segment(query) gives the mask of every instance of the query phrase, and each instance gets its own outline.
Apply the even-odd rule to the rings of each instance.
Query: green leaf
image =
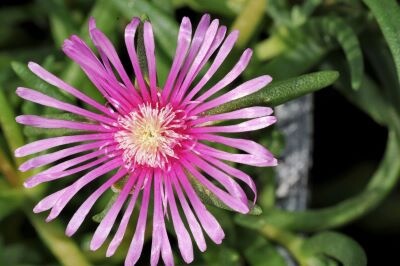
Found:
[[[364,3],[369,7],[377,21],[386,40],[388,44],[394,60],[396,65],[397,73],[398,78],[400,79],[400,8],[398,3],[394,0],[382,0],[378,1],[374,0],[363,0]]]
[[[338,17],[330,16],[332,17],[325,17],[312,22],[318,25],[323,32],[320,34],[328,34],[335,38],[338,42],[342,48],[344,52],[350,68],[352,89],[358,89],[361,85],[363,75],[364,67],[362,52],[358,38],[356,34],[352,28],[342,18]]]
[[[260,237],[257,237],[250,246],[245,249],[244,254],[247,260],[251,266],[286,266],[287,264],[285,260],[282,256],[277,250],[275,246],[270,243],[265,239]]]
[[[195,178],[189,175],[191,183],[193,184],[198,196],[199,196],[202,202],[208,205],[215,206],[215,207],[227,210],[234,211],[219,199],[209,190],[205,187]],[[257,215],[255,216],[262,214],[262,211],[261,207],[256,204],[252,207],[253,203],[249,200],[248,205],[248,206],[252,206],[248,214],[253,215]]]
[[[215,14],[219,14],[228,17],[232,17],[240,13],[241,10],[246,1],[222,0],[217,1],[213,0],[173,0],[174,5],[177,7],[181,7],[186,5],[195,10],[202,13],[209,12]]]
[[[10,103],[1,87],[0,89],[0,104],[1,108],[0,123],[1,128],[6,139],[8,145],[12,152],[16,149],[24,145],[24,138],[22,134],[22,130],[19,124],[16,124],[14,111],[10,105]],[[22,158],[15,158],[16,163],[22,163]]]
[[[336,71],[322,71],[304,75],[286,80],[275,82],[272,83],[263,89],[255,93],[221,105],[207,112],[207,114],[214,114],[223,113],[251,106],[259,105],[268,106],[276,106],[323,88],[332,84],[339,77],[339,73]]]
[[[19,189],[8,188],[2,185],[0,187],[0,221],[1,221],[6,217],[12,213],[20,208],[24,202],[25,197],[24,196],[23,191]]]
[[[365,252],[359,244],[350,238],[342,234],[334,232],[323,232],[316,235],[305,241],[303,246],[304,252],[309,254],[316,255],[321,255],[333,258],[338,261],[344,266],[367,266],[367,260]]]
[[[68,10],[66,6],[65,1],[61,0],[39,0],[38,2],[40,7],[44,10],[49,14],[50,24],[53,38],[57,47],[61,47],[65,39],[69,37],[72,33],[77,32],[76,25],[72,20],[71,11]]]
[[[33,214],[31,210],[25,207],[25,213],[40,237],[46,245],[52,252],[62,265],[67,266],[87,266],[91,265],[80,251],[79,247],[75,244],[71,238],[65,236],[64,232],[63,227],[59,221],[57,220],[50,223],[46,223],[42,215]]]

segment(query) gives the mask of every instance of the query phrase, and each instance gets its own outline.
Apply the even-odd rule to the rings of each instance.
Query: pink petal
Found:
[[[81,225],[83,221],[95,203],[103,193],[107,190],[115,183],[123,177],[127,172],[125,168],[122,168],[114,175],[110,178],[104,183],[94,192],[90,195],[74,214],[70,221],[69,221],[68,225],[66,229],[66,235],[71,236],[76,232]]]
[[[31,177],[24,182],[24,186],[28,188],[36,186],[44,182],[47,182],[62,178],[88,169],[93,167],[109,159],[109,157],[108,156],[104,156],[87,164],[74,168],[65,171],[55,172],[47,172],[45,171],[41,173]]]
[[[117,231],[114,236],[107,250],[106,255],[108,257],[112,256],[115,252],[118,247],[121,243],[123,239],[125,233],[136,202],[138,196],[141,190],[143,185],[144,177],[143,175],[139,175],[138,180],[134,188],[134,191],[129,203],[125,211]]]
[[[253,201],[253,205],[254,205],[257,199],[257,191],[256,186],[253,180],[250,176],[243,172],[219,160],[209,156],[203,154],[203,158],[207,161],[216,166],[231,176],[232,176],[244,182],[252,191],[254,195]]]
[[[193,165],[197,167],[214,179],[220,183],[224,188],[226,192],[227,192],[233,197],[240,200],[243,204],[247,205],[248,201],[247,197],[244,191],[234,179],[218,169],[209,164],[200,158],[193,154],[189,154],[187,158],[191,163]]]
[[[84,144],[79,145],[61,150],[51,153],[38,156],[27,161],[21,165],[20,164],[19,170],[24,172],[31,169],[35,168],[54,162],[58,160],[77,153],[81,152],[102,147],[103,145],[107,143],[107,141],[96,141],[96,142]]]
[[[115,169],[121,167],[122,163],[120,158],[116,158],[89,172],[80,178],[67,188],[67,189],[63,194],[57,201],[53,207],[49,215],[45,221],[50,221],[57,217],[69,201],[74,197],[76,193],[86,185],[91,182],[95,179]]]
[[[246,204],[240,199],[234,197],[225,191],[216,186],[205,177],[190,163],[185,159],[183,158],[182,157],[180,161],[185,168],[203,185],[225,204],[234,210],[241,213],[248,213],[249,209],[249,208],[246,201]]]
[[[21,115],[16,117],[16,121],[21,124],[29,126],[37,127],[42,128],[61,128],[79,130],[84,131],[88,131],[107,132],[114,131],[115,129],[105,125],[101,125],[93,124],[63,120],[47,118],[42,117],[34,115]]]
[[[271,82],[272,78],[269,76],[261,76],[248,81],[247,81],[234,89],[208,102],[202,104],[198,107],[193,110],[193,114],[197,114],[205,111],[222,104],[238,99],[256,92],[263,88]],[[198,101],[201,101],[199,96]]]
[[[183,258],[186,263],[189,263],[193,261],[193,248],[191,239],[189,234],[182,221],[178,210],[176,205],[174,193],[172,189],[171,182],[171,177],[167,175],[164,181],[166,185],[167,196],[168,202],[170,208],[173,225],[177,236],[179,249]]]
[[[252,56],[252,50],[250,49],[246,49],[241,56],[239,60],[236,64],[227,75],[211,88],[197,98],[195,101],[199,102],[203,102],[204,101],[217,92],[224,88],[237,78],[246,68]]]
[[[108,124],[113,125],[115,122],[115,120],[105,116],[91,112],[81,108],[74,105],[63,102],[39,92],[26,88],[18,87],[16,92],[20,97],[26,100],[34,102],[42,105],[51,107],[69,112],[89,118],[99,122]]]
[[[270,161],[274,159],[274,155],[261,145],[253,141],[244,139],[232,138],[221,136],[210,134],[199,134],[195,136],[201,140],[205,140],[219,143],[242,150],[256,157],[258,157],[263,160]]]
[[[137,93],[119,58],[117,53],[110,40],[99,30],[99,29],[95,28],[90,31],[93,43],[104,53],[115,68],[122,80],[126,88],[128,88],[130,92],[135,96],[133,97],[140,99],[140,97]]]
[[[200,143],[198,143],[196,147],[197,151],[201,154],[206,154],[216,158],[239,163],[244,164],[261,167],[270,166],[276,166],[278,161],[274,158],[269,158],[265,156],[260,158],[252,154],[234,154],[216,149],[213,148]]]
[[[114,136],[108,132],[104,134],[91,134],[83,135],[67,136],[57,137],[46,139],[35,141],[16,149],[14,153],[16,157],[21,157],[32,154],[62,145],[71,144],[71,143],[87,141],[96,140],[101,140],[110,139]]]
[[[39,213],[51,209],[57,201],[63,194],[67,189],[68,188],[64,188],[47,196],[37,203],[33,210],[34,213]]]
[[[203,233],[201,227],[191,209],[185,197],[179,184],[176,180],[175,176],[171,178],[171,179],[173,183],[174,187],[179,199],[179,201],[181,205],[193,236],[200,251],[204,252],[206,249],[206,244]],[[173,174],[175,173],[170,173]]]
[[[212,43],[205,56],[200,63],[192,76],[191,80],[188,82],[188,86],[185,86],[181,91],[180,89],[179,93],[176,98],[177,98],[179,103],[182,101],[184,96],[187,92],[195,79],[211,57],[221,44],[224,39],[227,29],[225,26],[221,26],[218,30],[216,35]]]
[[[149,101],[150,97],[140,68],[138,57],[136,53],[136,47],[134,41],[137,29],[140,23],[140,19],[136,18],[133,18],[131,22],[127,26],[125,30],[125,42],[128,53],[138,82],[141,93],[145,100]]]
[[[154,36],[152,26],[147,20],[144,24],[144,39],[147,62],[148,70],[149,74],[150,88],[152,100],[155,101],[157,100],[157,77],[156,66],[155,47]]]
[[[195,127],[190,129],[191,134],[192,133],[237,133],[253,131],[268,127],[276,122],[276,118],[273,116],[268,116],[264,117],[261,117],[249,120],[235,125],[221,126],[215,126]]]
[[[158,265],[159,258],[160,256],[163,239],[163,235],[162,231],[165,230],[165,226],[164,222],[162,201],[161,188],[161,180],[162,176],[161,176],[159,171],[155,171],[154,182],[154,199],[153,222],[152,242],[151,251],[151,265]]]
[[[193,37],[192,40],[189,51],[184,64],[182,67],[176,82],[175,84],[175,88],[178,89],[181,87],[183,81],[187,75],[190,68],[196,55],[197,55],[200,48],[204,40],[204,38],[210,23],[210,15],[206,14],[204,15],[203,15],[197,27]]]
[[[190,124],[197,125],[212,121],[214,123],[220,122],[228,120],[239,119],[248,119],[261,117],[270,115],[273,111],[271,108],[267,107],[261,107],[255,106],[257,107],[250,107],[237,110],[225,113],[220,114],[203,116],[195,119]]]
[[[121,209],[138,178],[138,174],[134,173],[129,176],[128,181],[124,185],[122,190],[113,204],[97,228],[90,243],[90,250],[97,250],[104,242],[108,236],[114,224],[117,217],[121,210]]]
[[[29,62],[28,66],[31,71],[39,77],[48,83],[65,91],[102,112],[112,117],[116,117],[116,115],[110,112],[110,110],[105,107],[86,95],[57,77],[43,68],[39,65],[33,62]]]
[[[183,169],[178,166],[174,169],[176,170],[177,179],[181,184],[190,201],[193,208],[202,226],[208,235],[215,243],[220,244],[225,236],[223,231],[221,227],[217,221],[212,214],[208,212],[208,211],[197,195],[192,186],[188,181]]]
[[[146,177],[148,181],[145,181],[144,190],[139,217],[137,223],[135,232],[127,254],[125,261],[125,266],[131,265],[135,265],[140,257],[143,247],[144,239],[144,235],[146,227],[147,216],[149,201],[151,186],[152,184],[153,174],[152,172]]]
[[[183,17],[178,35],[178,41],[174,59],[164,87],[162,93],[162,99],[166,102],[169,96],[175,82],[178,74],[181,69],[183,63],[190,45],[192,30],[191,22],[188,17]]]
[[[228,55],[232,49],[238,37],[238,31],[232,31],[225,40],[218,52],[215,59],[210,67],[199,82],[190,92],[186,97],[184,101],[184,103],[186,103],[192,99],[204,86],[213,76],[218,69],[225,60]]]

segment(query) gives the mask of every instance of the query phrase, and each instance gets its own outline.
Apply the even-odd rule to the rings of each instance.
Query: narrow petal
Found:
[[[121,168],[117,173],[110,178],[104,183],[94,192],[90,195],[74,214],[70,221],[69,221],[68,225],[66,229],[66,235],[71,236],[76,232],[81,225],[83,221],[93,206],[102,194],[107,190],[115,183],[123,177],[127,172],[125,168]]]
[[[30,188],[38,185],[42,183],[56,180],[85,170],[89,169],[102,163],[108,160],[109,160],[109,156],[105,156],[91,162],[75,168],[70,169],[65,171],[55,172],[50,172],[38,174],[32,177],[31,177],[24,182],[24,186],[28,188]]]
[[[190,45],[191,38],[192,32],[192,28],[190,20],[186,17],[184,17],[181,22],[180,29],[178,35],[178,41],[174,59],[169,73],[164,87],[162,93],[162,98],[166,103],[170,94],[179,72],[185,59],[187,53]]]
[[[207,209],[201,201],[188,180],[182,168],[178,166],[174,169],[176,170],[177,179],[182,186],[183,189],[187,195],[194,210],[201,224],[205,231],[208,235],[215,243],[220,244],[225,236],[223,231],[217,220],[214,217]]]
[[[130,102],[137,103],[138,99],[127,94],[127,90],[121,85],[114,75],[114,73],[109,72],[100,61],[86,43],[77,36],[73,35],[68,39],[64,41],[63,50],[69,57],[77,63],[96,87],[108,101],[113,104],[117,104],[116,109],[119,111],[131,106]]]
[[[196,144],[196,151],[200,154],[206,154],[211,156],[217,158],[224,160],[229,161],[255,166],[261,167],[272,166],[277,166],[277,160],[271,156],[271,158],[264,156],[260,158],[252,154],[235,154],[219,150],[205,145],[200,143]]]
[[[165,225],[163,213],[164,213],[163,208],[162,202],[161,187],[161,176],[159,171],[157,170],[154,177],[154,196],[153,202],[154,200],[153,221],[152,241],[151,250],[151,265],[154,266],[158,265],[159,257],[160,257],[161,249],[163,241],[163,230],[165,230]]]
[[[83,135],[67,136],[57,137],[46,139],[35,141],[16,149],[14,153],[16,157],[21,157],[29,155],[46,150],[52,148],[62,145],[64,145],[79,142],[98,140],[103,140],[110,139],[114,136],[108,132],[103,134],[91,134]]]
[[[19,87],[16,92],[20,97],[26,100],[34,102],[42,105],[51,107],[69,112],[85,117],[92,119],[99,122],[104,123],[111,125],[115,124],[115,120],[104,116],[100,114],[94,113],[81,108],[74,105],[63,102],[51,97],[37,91],[26,88]]]
[[[193,114],[197,114],[205,111],[222,104],[238,99],[256,92],[263,88],[271,82],[272,78],[269,76],[261,76],[248,81],[247,81],[234,89],[208,102],[202,104],[198,107],[193,110]]]
[[[176,205],[174,193],[171,184],[171,177],[167,175],[164,181],[166,185],[166,188],[168,203],[170,209],[172,222],[177,236],[179,249],[183,258],[186,263],[191,263],[193,260],[193,248],[191,239],[189,234],[182,221],[178,210]]]
[[[80,178],[67,188],[67,189],[63,194],[57,201],[53,207],[49,215],[45,221],[50,221],[57,217],[69,201],[74,197],[76,193],[86,185],[91,182],[95,179],[115,169],[120,167],[122,164],[120,158],[116,158],[89,172]]]
[[[140,23],[140,19],[138,18],[133,18],[133,20],[127,26],[125,30],[125,42],[126,46],[131,62],[133,68],[135,73],[136,78],[138,82],[140,90],[142,95],[145,100],[149,101],[150,99],[149,93],[140,68],[139,61],[136,51],[136,47],[134,42],[137,29]]]
[[[242,202],[242,200],[234,197],[227,192],[221,189],[215,185],[205,177],[190,163],[185,159],[182,158],[180,161],[185,168],[203,185],[209,190],[225,204],[234,210],[239,212],[242,213],[248,213],[249,209],[246,202],[246,204]]]
[[[271,108],[267,107],[261,107],[255,106],[257,107],[250,107],[237,110],[225,113],[218,114],[214,115],[208,115],[196,118],[191,121],[192,126],[193,125],[200,125],[204,123],[211,122],[214,124],[220,122],[229,120],[240,119],[249,119],[261,117],[270,115],[273,111]]]
[[[107,250],[106,255],[108,257],[112,256],[115,252],[118,247],[121,243],[125,234],[128,224],[136,203],[139,194],[142,189],[144,179],[144,175],[139,175],[139,178],[135,186],[134,185],[134,190],[129,203],[126,209],[122,218],[119,226]]]
[[[107,141],[96,141],[96,142],[84,144],[79,145],[61,150],[51,153],[38,156],[27,161],[21,165],[20,164],[19,170],[24,172],[28,170],[32,169],[51,163],[68,156],[89,150],[99,148],[108,143]]]
[[[250,49],[246,49],[241,56],[239,60],[235,65],[225,77],[212,87],[206,91],[201,95],[197,98],[194,100],[198,102],[202,102],[204,101],[217,92],[224,88],[236,79],[246,68],[252,56],[252,50]]]
[[[233,147],[244,151],[256,157],[262,158],[263,159],[269,161],[273,160],[274,156],[271,152],[261,145],[251,140],[235,138],[232,138],[210,134],[197,134],[196,137],[200,140],[206,140],[208,141],[220,143],[230,147]]]
[[[155,47],[154,36],[152,26],[147,20],[144,24],[144,41],[148,68],[150,85],[151,97],[153,101],[157,101],[157,77],[156,64]]]
[[[196,55],[187,74],[183,82],[179,87],[175,89],[172,95],[174,95],[179,92],[177,91],[183,90],[183,92],[185,92],[193,79],[194,79],[196,73],[206,55],[212,44],[217,33],[219,24],[219,20],[215,19],[211,24],[207,30],[205,37],[200,49]]]
[[[32,72],[45,81],[50,84],[60,89],[65,91],[86,103],[107,115],[113,117],[117,116],[108,109],[94,100],[78,90],[57,77],[43,68],[39,65],[33,62],[29,62],[28,67]]]
[[[34,213],[39,213],[51,209],[57,201],[63,194],[67,189],[68,188],[64,188],[47,196],[37,203],[33,210]]]
[[[200,250],[200,251],[204,252],[206,249],[206,244],[204,236],[201,227],[189,205],[185,197],[179,184],[176,180],[175,173],[170,173],[175,175],[171,178],[171,179],[183,210],[185,215],[191,231],[197,245]]]
[[[190,129],[191,134],[192,133],[237,133],[253,131],[265,128],[275,123],[277,119],[273,116],[268,116],[264,117],[261,117],[249,120],[235,125],[221,126],[213,126],[195,127]]]
[[[140,99],[140,97],[137,93],[133,85],[122,64],[116,51],[111,42],[99,29],[95,28],[90,31],[92,38],[92,40],[97,47],[103,51],[109,60],[115,68],[117,72],[121,78],[125,86],[136,98]]]
[[[208,29],[210,25],[210,17],[208,14],[204,14],[206,15],[203,15],[197,27],[193,37],[192,40],[188,54],[182,67],[177,78],[177,80],[175,84],[175,89],[179,89],[188,73],[189,70],[204,41],[205,36]]]
[[[203,155],[203,158],[207,161],[224,171],[231,176],[236,178],[244,182],[252,191],[254,196],[253,201],[253,205],[254,205],[257,199],[257,193],[256,186],[252,178],[248,175],[242,171],[231,166],[219,160],[209,156]]]
[[[100,125],[66,120],[54,119],[42,117],[34,115],[22,115],[16,117],[16,121],[21,124],[34,127],[43,128],[58,128],[71,129],[83,131],[108,132],[115,131],[115,129],[104,124]]]
[[[138,179],[138,173],[134,173],[129,176],[128,181],[124,185],[122,190],[104,218],[102,220],[96,230],[90,243],[90,250],[97,250],[104,242],[108,236],[114,224],[116,219],[122,208],[134,185]]]
[[[147,176],[147,180],[144,185],[144,190],[139,217],[137,223],[135,232],[127,254],[125,261],[125,266],[132,265],[132,266],[136,264],[140,257],[143,247],[145,230],[146,228],[147,215],[150,195],[151,185],[152,187],[153,171]]]
[[[199,82],[190,92],[186,97],[184,101],[184,103],[186,103],[192,99],[204,86],[213,76],[225,60],[228,55],[232,49],[238,37],[238,31],[232,31],[225,40],[215,58],[211,66],[210,67]]]
[[[205,173],[220,183],[224,187],[225,191],[235,198],[240,200],[243,204],[247,205],[248,201],[246,194],[236,181],[231,177],[206,162],[199,157],[193,154],[187,156],[189,160],[190,160],[191,164],[202,170]]]
[[[192,76],[190,81],[188,83],[189,85],[184,87],[183,89],[179,91],[179,93],[176,98],[177,98],[180,104],[195,79],[203,68],[209,61],[211,57],[221,44],[224,39],[227,29],[225,26],[221,26],[218,30],[216,35],[212,43],[205,56],[198,66],[195,72]]]

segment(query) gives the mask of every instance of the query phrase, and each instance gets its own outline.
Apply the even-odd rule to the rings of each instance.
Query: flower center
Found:
[[[156,168],[165,168],[171,158],[177,158],[177,148],[182,146],[182,142],[189,137],[182,132],[185,129],[184,120],[177,117],[178,112],[175,112],[170,105],[160,108],[158,106],[154,107],[147,103],[138,106],[137,110],[133,111],[127,115],[119,117],[118,122],[122,129],[113,136],[119,145],[118,147],[123,150],[123,158],[128,167],[136,167],[136,165],[141,165]]]

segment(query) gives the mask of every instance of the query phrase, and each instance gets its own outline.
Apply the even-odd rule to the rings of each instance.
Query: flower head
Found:
[[[60,149],[31,158],[19,167],[24,171],[52,164],[49,168],[27,179],[24,186],[29,187],[77,174],[81,176],[69,185],[41,200],[34,209],[35,213],[50,210],[47,221],[56,218],[72,198],[87,185],[97,179],[103,179],[102,183],[82,204],[72,217],[65,232],[70,236],[76,232],[97,200],[118,182],[124,182],[117,198],[98,226],[91,241],[91,249],[96,250],[105,242],[114,226],[116,231],[107,249],[107,256],[112,256],[120,244],[128,226],[136,226],[124,265],[134,265],[141,255],[148,216],[152,217],[151,265],[156,265],[161,257],[166,265],[173,265],[173,257],[166,229],[165,218],[170,217],[177,236],[179,249],[184,260],[188,263],[193,260],[192,238],[202,252],[207,248],[203,231],[217,244],[221,243],[224,233],[217,221],[205,207],[191,184],[192,178],[204,186],[229,207],[241,213],[249,212],[248,197],[237,181],[241,181],[253,191],[255,202],[256,190],[254,182],[246,173],[229,165],[226,161],[256,166],[275,166],[277,162],[273,155],[262,146],[250,140],[220,135],[226,133],[242,133],[267,127],[276,121],[269,107],[251,107],[220,114],[208,115],[207,111],[222,104],[256,92],[266,86],[272,79],[268,76],[257,77],[231,89],[230,84],[244,71],[253,53],[250,49],[245,50],[236,65],[217,84],[207,85],[230,52],[238,36],[236,30],[226,36],[226,26],[220,26],[218,20],[210,21],[210,15],[204,15],[192,37],[192,27],[188,18],[183,18],[179,32],[176,53],[165,84],[161,87],[157,81],[154,38],[151,24],[144,21],[143,32],[147,68],[146,75],[142,72],[135,46],[135,38],[141,20],[135,17],[125,29],[125,42],[134,74],[133,78],[128,75],[109,39],[97,28],[92,18],[89,24],[90,36],[99,53],[99,57],[78,36],[72,36],[63,44],[63,51],[78,64],[107,101],[107,105],[102,105],[44,69],[36,63],[29,63],[30,70],[48,83],[72,95],[91,108],[87,109],[64,102],[28,88],[17,88],[17,94],[26,100],[81,116],[85,121],[72,121],[25,114],[16,118],[19,123],[33,127],[71,129],[80,133],[35,141],[16,150],[15,155],[21,157],[53,148]],[[232,153],[212,147],[212,142],[235,148],[243,153]],[[137,220],[129,221],[135,207],[140,209]],[[214,54],[215,56],[206,70],[205,65]],[[153,204],[153,213],[148,214],[149,204]],[[122,212],[122,219],[117,223],[117,216]],[[216,125],[222,121],[232,121],[223,125]],[[199,77],[200,70],[206,71],[204,75]],[[183,221],[179,211],[181,207],[183,215]]]

